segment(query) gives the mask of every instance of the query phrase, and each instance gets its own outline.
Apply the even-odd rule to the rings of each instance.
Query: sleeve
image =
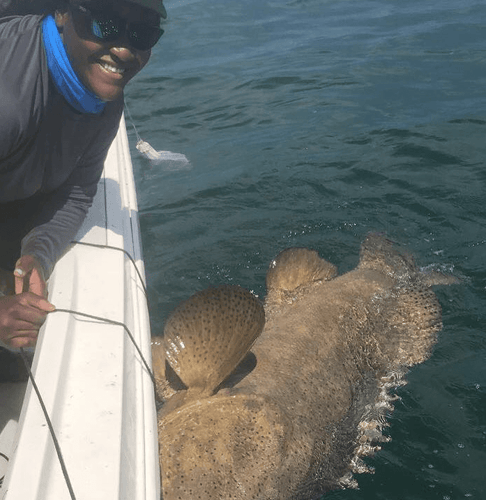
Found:
[[[0,161],[8,157],[19,149],[22,145],[32,134],[28,123],[38,123],[44,97],[44,90],[48,81],[47,77],[39,73],[41,61],[41,50],[38,43],[40,18],[31,16],[26,19],[16,17],[0,19]]]
[[[36,218],[34,228],[22,239],[21,255],[34,255],[42,265],[46,278],[50,275],[56,262],[67,250],[80,228],[87,214],[97,190],[98,183],[102,173],[105,160],[110,146],[117,132],[123,107],[122,105],[110,116],[110,124],[105,123],[96,139],[65,183],[50,195]]]
[[[21,255],[34,255],[42,265],[46,278],[50,276],[56,262],[65,252],[76,235],[83,222],[92,203],[93,198],[82,188],[78,186],[71,186],[67,189],[60,189],[49,197],[42,208],[38,224],[23,238],[21,246]]]
[[[19,106],[12,97],[10,93],[0,81],[0,83],[0,157],[0,161],[6,158],[10,155],[12,150],[19,141],[20,131],[20,119],[18,111]]]

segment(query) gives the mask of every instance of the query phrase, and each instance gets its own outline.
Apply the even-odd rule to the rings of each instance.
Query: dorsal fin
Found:
[[[216,288],[212,287],[195,294],[176,308],[169,317],[164,329],[164,344],[166,357],[170,365],[192,393],[212,394],[231,373],[245,356],[263,329],[265,320],[263,307],[259,300],[250,292],[238,286],[223,285]]]
[[[358,268],[365,268],[377,270],[393,276],[396,278],[407,277],[416,272],[415,264],[412,256],[401,253],[395,248],[393,242],[387,238],[383,234],[375,233],[370,233],[363,242],[360,249],[360,258]]]
[[[316,251],[306,248],[296,248],[287,249],[281,252],[271,263],[266,276],[266,282],[267,292],[269,296],[292,291],[301,286],[309,284],[318,281],[325,281],[334,278],[337,274],[337,270],[336,266],[321,258]]]

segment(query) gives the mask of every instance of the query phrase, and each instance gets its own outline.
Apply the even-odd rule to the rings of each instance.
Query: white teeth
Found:
[[[123,74],[125,71],[125,70],[112,65],[105,62],[100,62],[100,65],[105,69],[113,73],[119,74]]]

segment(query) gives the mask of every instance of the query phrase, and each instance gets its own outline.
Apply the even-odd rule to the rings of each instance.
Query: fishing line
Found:
[[[125,99],[124,105],[128,115],[129,120],[133,128],[136,135],[137,140],[136,147],[139,152],[148,159],[155,161],[161,160],[161,156],[158,153],[148,142],[143,140],[139,134]]]
[[[136,135],[137,139],[137,141],[141,141],[142,140],[134,123],[134,121],[131,114],[127,104],[126,99],[124,102],[124,106],[127,112],[131,125],[132,125]]]

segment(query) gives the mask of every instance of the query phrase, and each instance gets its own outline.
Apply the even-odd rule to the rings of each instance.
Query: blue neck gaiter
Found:
[[[65,98],[69,104],[79,112],[97,114],[103,111],[106,103],[87,89],[79,79],[72,67],[52,14],[43,20],[42,27],[43,38],[47,59],[48,67],[57,89]]]

